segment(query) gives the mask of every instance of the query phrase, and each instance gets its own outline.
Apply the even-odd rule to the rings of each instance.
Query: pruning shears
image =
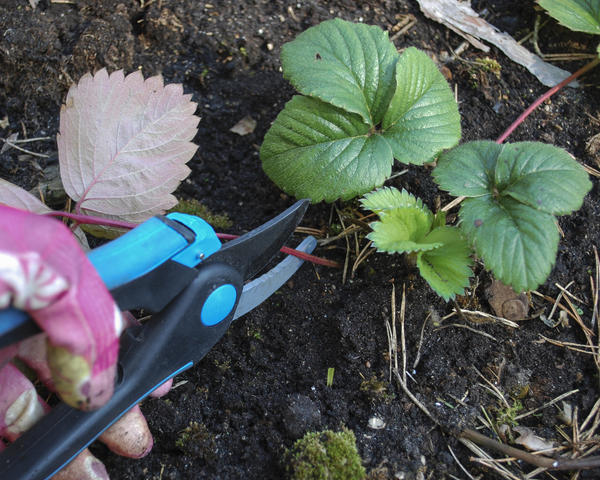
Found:
[[[264,268],[291,235],[303,216],[309,202],[303,199],[262,226],[222,245],[211,227],[199,217],[177,213],[152,218],[121,237],[92,251],[88,255],[121,310],[143,309],[155,315],[145,324],[128,328],[121,337],[117,379],[113,398],[103,407],[93,412],[83,412],[61,403],[0,454],[0,478],[7,480],[33,480],[49,478],[61,469],[125,413],[163,383],[200,361],[226,332],[232,321],[259,305],[289,279],[302,263],[298,258],[288,257],[263,275],[248,283],[243,284]],[[36,327],[23,312],[8,309],[0,312],[0,347],[35,333]],[[309,236],[297,248],[311,253],[317,242]]]

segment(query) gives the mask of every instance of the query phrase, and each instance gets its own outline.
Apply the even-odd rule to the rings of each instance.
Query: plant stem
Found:
[[[325,259],[297,250],[285,246],[280,249],[281,253],[292,255],[305,261],[333,268],[340,268],[340,264],[334,261],[329,260]],[[235,239],[239,237],[238,235],[229,234],[217,233],[217,237],[224,240],[231,240]]]
[[[71,219],[81,224],[85,224],[100,225],[110,227],[129,229],[134,228],[139,225],[135,223],[111,219],[89,215],[59,211],[46,212],[45,215],[57,217],[63,217]]]
[[[542,103],[549,98],[555,93],[600,63],[600,58],[596,57],[596,58],[556,85],[550,89],[536,100],[516,119],[496,141],[499,144],[503,143],[510,134]]]
[[[81,224],[87,224],[100,225],[117,228],[132,229],[139,225],[131,222],[108,219],[107,218],[60,211],[52,211],[45,214],[46,215],[56,217],[65,217],[73,220]],[[305,261],[334,268],[338,268],[341,266],[336,262],[315,256],[287,247],[282,247],[280,251],[283,253],[295,256]],[[240,237],[237,235],[226,234],[220,233],[216,233],[217,237],[224,240],[230,240]]]
[[[600,63],[600,58],[596,57],[596,58],[550,89],[531,104],[500,136],[495,142],[501,145],[515,129],[541,104],[555,93]],[[467,197],[463,196],[459,196],[448,205],[443,208],[442,211],[447,211],[455,206],[459,205]]]

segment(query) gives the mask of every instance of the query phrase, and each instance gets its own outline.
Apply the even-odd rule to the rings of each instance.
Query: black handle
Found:
[[[231,323],[237,304],[237,299],[230,313],[219,323],[213,326],[206,326],[201,322],[200,313],[207,298],[222,285],[234,285],[239,300],[242,287],[242,278],[236,270],[226,264],[215,263],[201,267],[194,281],[168,307],[145,325],[127,330],[123,335],[120,359],[120,373],[113,397],[105,406],[95,412],[83,412],[61,404],[55,408],[21,437],[0,454],[0,479],[5,480],[35,480],[49,478],[71,461],[77,454],[95,440],[101,433],[158,386],[203,358],[225,332]]]

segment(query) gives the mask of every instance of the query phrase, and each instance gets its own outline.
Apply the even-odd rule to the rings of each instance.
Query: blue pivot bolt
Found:
[[[210,293],[203,306],[201,312],[201,320],[204,325],[211,326],[218,324],[230,314],[235,305],[237,297],[236,288],[230,284],[225,284],[220,286]]]

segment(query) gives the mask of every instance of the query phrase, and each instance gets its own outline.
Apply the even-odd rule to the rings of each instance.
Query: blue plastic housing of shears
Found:
[[[166,218],[177,222],[192,232],[195,238],[191,243],[179,232],[158,217],[153,217],[124,235],[106,244],[91,251],[88,256],[109,290],[122,285],[144,275],[169,259],[176,261],[190,268],[194,267],[221,247],[221,243],[210,225],[199,217],[181,213],[170,213]]]

